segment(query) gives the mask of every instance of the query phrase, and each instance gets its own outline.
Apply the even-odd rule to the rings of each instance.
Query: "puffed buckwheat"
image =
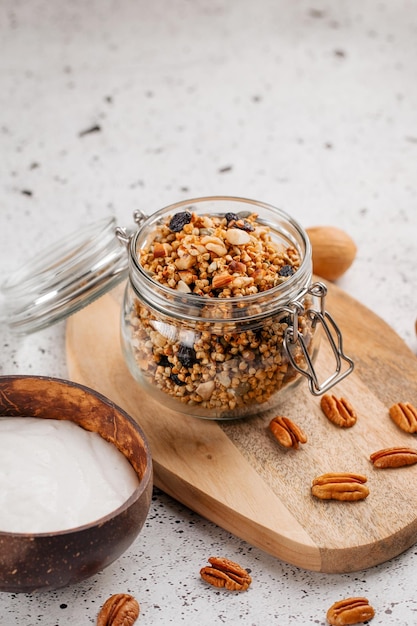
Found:
[[[367,622],[373,618],[375,614],[373,607],[369,603],[368,599],[361,597],[352,597],[334,603],[328,610],[326,615],[328,623],[332,626],[345,626]]]
[[[307,443],[307,438],[301,428],[288,418],[283,416],[276,416],[269,422],[269,429],[280,444],[284,447],[298,449],[300,443]]]
[[[344,398],[337,398],[336,396],[326,394],[321,397],[320,405],[323,412],[330,421],[339,427],[348,428],[353,426],[357,420],[357,416],[355,411],[349,401]]]
[[[363,475],[351,473],[327,473],[313,479],[311,491],[314,496],[320,499],[327,500],[352,501],[356,501],[364,499],[369,495],[369,490],[365,485],[367,478]]]
[[[251,583],[252,579],[248,572],[236,563],[223,557],[210,557],[208,560],[211,566],[203,567],[200,571],[201,578],[210,584],[216,587],[221,587],[231,591],[242,591],[247,590]]]

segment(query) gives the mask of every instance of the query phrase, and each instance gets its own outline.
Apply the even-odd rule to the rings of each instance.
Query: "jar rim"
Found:
[[[162,311],[168,305],[170,315],[182,317],[187,309],[187,317],[196,320],[203,318],[205,322],[223,320],[216,313],[220,306],[227,308],[227,318],[231,320],[248,317],[252,319],[264,316],[283,307],[289,302],[305,294],[306,288],[311,284],[312,276],[311,245],[306,232],[299,222],[283,210],[264,202],[233,196],[205,196],[178,202],[164,207],[146,218],[131,239],[129,247],[130,275],[132,286],[151,305]],[[267,213],[271,219],[257,218],[260,222],[265,224],[296,246],[301,258],[300,266],[293,275],[283,282],[265,291],[247,295],[224,298],[206,298],[197,294],[180,292],[154,280],[141,264],[138,257],[141,240],[146,242],[146,232],[167,215],[186,208],[191,212],[196,207],[208,203],[214,206],[222,202],[229,204],[238,203],[252,206],[254,212],[257,208]],[[272,221],[272,217],[279,218],[286,227],[286,231],[278,230]],[[258,313],[254,312],[255,307],[263,307]],[[200,314],[204,307],[204,315]]]
[[[297,221],[284,211],[266,203],[241,197],[216,195],[184,200],[167,206],[147,216],[142,215],[138,230],[126,229],[126,237],[129,247],[129,256],[116,235],[114,216],[109,216],[88,225],[84,225],[49,247],[35,259],[31,259],[10,276],[0,287],[0,294],[4,299],[0,320],[6,323],[14,334],[26,334],[38,331],[66,318],[110,290],[126,277],[129,269],[131,278],[140,275],[140,281],[145,291],[154,293],[153,298],[162,310],[168,301],[171,307],[173,298],[178,297],[177,306],[170,310],[172,314],[181,317],[180,310],[188,307],[188,313],[195,310],[195,319],[201,319],[201,306],[205,308],[204,319],[209,321],[208,311],[213,310],[220,304],[228,307],[236,318],[242,319],[250,305],[263,305],[268,309],[274,300],[274,311],[291,296],[301,294],[312,278],[311,257],[311,245],[307,234]],[[279,285],[261,293],[245,296],[242,309],[242,298],[203,298],[195,294],[182,294],[151,279],[141,267],[134,250],[135,243],[148,224],[152,224],[169,211],[175,211],[187,206],[200,205],[206,202],[248,205],[272,212],[283,220],[302,241],[302,262],[295,274]],[[214,321],[219,318],[212,316]]]

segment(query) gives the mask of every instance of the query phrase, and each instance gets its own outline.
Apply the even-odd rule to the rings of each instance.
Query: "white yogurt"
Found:
[[[32,533],[39,533],[65,530],[91,522],[113,511],[128,499],[139,484],[139,480],[131,465],[119,450],[96,433],[89,432],[69,421],[27,417],[23,418],[0,417],[0,531]]]

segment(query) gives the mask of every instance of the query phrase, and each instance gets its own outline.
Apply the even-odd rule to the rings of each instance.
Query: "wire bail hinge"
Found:
[[[289,325],[284,334],[284,345],[290,361],[296,371],[308,378],[310,391],[313,395],[318,396],[323,394],[346,377],[353,371],[354,365],[353,360],[344,353],[342,335],[338,326],[332,317],[325,309],[325,298],[327,294],[327,288],[323,283],[315,282],[308,288],[307,293],[320,299],[320,311],[313,308],[305,309],[299,301],[293,301],[289,306],[292,318],[292,325]],[[307,315],[311,321],[311,327],[317,331],[317,325],[321,324],[335,359],[335,365],[333,373],[322,383],[320,383],[303,335],[298,328],[298,317],[303,314]],[[297,344],[300,348],[305,361],[305,369],[294,359],[294,350]],[[343,368],[344,363],[348,366]]]
[[[115,234],[120,243],[126,246],[128,246],[133,235],[135,231],[131,229],[126,228],[117,226],[115,229]],[[139,210],[135,210],[133,213],[133,218],[136,225],[140,226],[147,216]]]

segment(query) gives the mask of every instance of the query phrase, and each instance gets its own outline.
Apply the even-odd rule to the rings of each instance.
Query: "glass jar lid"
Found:
[[[114,217],[107,217],[83,227],[60,240],[35,258],[29,260],[18,270],[10,276],[0,288],[4,299],[4,319],[10,330],[17,334],[27,334],[40,330],[65,318],[79,310],[111,289],[128,275],[128,261],[126,249],[116,236],[116,226]]]

